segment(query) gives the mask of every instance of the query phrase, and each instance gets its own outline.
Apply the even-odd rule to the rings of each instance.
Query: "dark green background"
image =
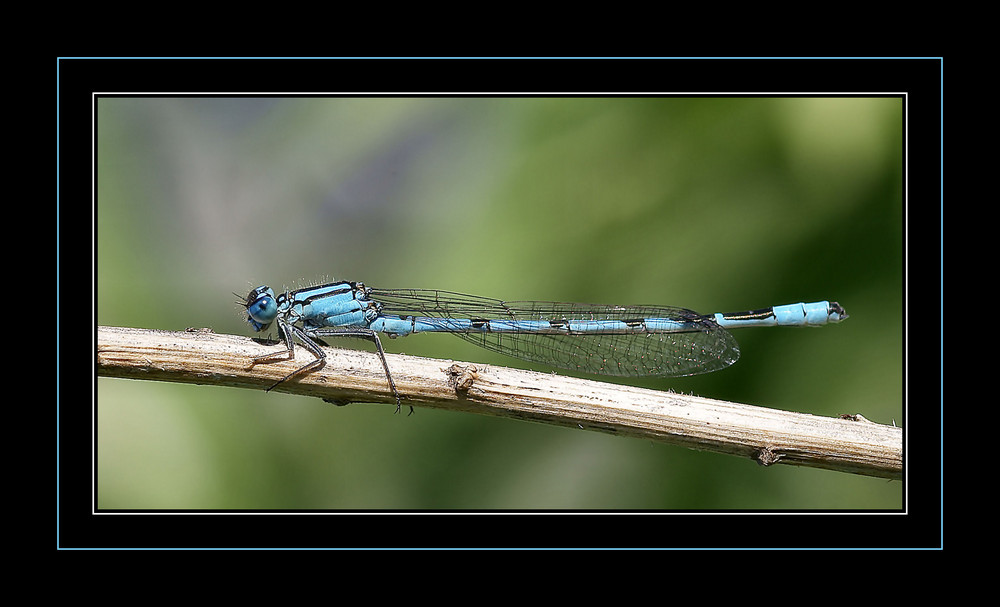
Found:
[[[290,289],[334,278],[364,281],[373,286],[439,288],[502,298],[675,305],[708,313],[824,299],[838,300],[852,316],[846,323],[821,329],[750,329],[737,332],[743,358],[732,368],[701,377],[640,381],[637,385],[825,416],[857,412],[878,423],[904,425],[902,416],[903,106],[900,98],[624,98],[220,99],[100,98],[97,103],[97,308],[99,324],[174,330],[197,327],[251,336],[232,295],[261,284]],[[393,415],[392,405],[332,406],[316,399],[246,390],[101,378],[98,382],[98,506],[102,508],[365,509],[896,509],[902,505],[902,483],[792,466],[758,467],[753,461],[621,437],[488,417],[419,409],[413,416]],[[448,336],[419,336],[384,342],[389,351],[529,367]]]

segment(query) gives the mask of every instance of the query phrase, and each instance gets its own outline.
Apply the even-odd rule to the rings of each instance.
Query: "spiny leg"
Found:
[[[267,360],[272,360],[280,356],[287,356],[287,360],[295,360],[293,336],[298,338],[301,343],[314,355],[316,359],[300,367],[268,387],[265,391],[270,391],[282,383],[298,375],[320,368],[325,365],[326,356],[324,352],[298,328],[283,322],[279,322],[279,328],[287,347],[286,351],[258,356],[253,359],[253,364]]]
[[[382,345],[377,333],[371,329],[353,328],[322,328],[310,330],[309,335],[316,336],[336,336],[355,337],[364,339],[373,342],[375,346],[386,376],[388,384],[392,392],[396,399],[397,406],[396,413],[400,413],[401,398],[390,372]],[[411,404],[409,414],[413,414],[413,408]],[[297,334],[301,333],[297,328]]]
[[[384,351],[377,333],[369,329],[355,328],[330,328],[314,329],[307,332],[293,325],[279,321],[278,326],[287,348],[285,351],[262,355],[253,358],[251,367],[259,362],[273,360],[279,357],[285,357],[289,360],[295,360],[293,338],[297,338],[316,358],[316,359],[300,367],[268,387],[265,391],[270,391],[282,383],[294,377],[323,367],[326,361],[326,356],[323,350],[313,340],[321,336],[334,336],[355,337],[365,339],[374,343],[385,373],[390,388],[396,400],[397,408],[395,413],[400,413],[401,397],[389,370]],[[411,404],[410,415],[414,412]]]
[[[286,346],[286,350],[262,355],[254,357],[251,362],[250,367],[251,368],[260,362],[275,360],[281,357],[285,357],[289,360],[294,360],[294,348],[291,335],[287,330],[285,324],[279,321],[278,327],[282,338]]]

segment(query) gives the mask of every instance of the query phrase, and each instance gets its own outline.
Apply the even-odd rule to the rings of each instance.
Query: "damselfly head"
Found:
[[[277,303],[272,289],[266,286],[260,286],[250,291],[245,302],[238,302],[247,309],[247,322],[258,332],[266,330],[274,320],[278,314]]]

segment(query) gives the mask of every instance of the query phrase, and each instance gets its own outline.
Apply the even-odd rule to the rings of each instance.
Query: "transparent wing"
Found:
[[[720,370],[734,363],[739,357],[738,344],[731,334],[713,320],[683,308],[648,306],[622,306],[525,301],[510,302],[446,291],[414,289],[369,289],[369,298],[382,304],[383,314],[441,319],[440,328],[484,348],[520,359],[593,374],[617,376],[657,376],[670,377],[700,374]],[[574,333],[542,333],[530,330],[510,332],[461,332],[449,330],[448,319],[555,321],[618,321],[629,324],[629,329],[607,329]],[[673,329],[651,330],[646,327],[665,324],[640,322],[649,319],[672,320]]]

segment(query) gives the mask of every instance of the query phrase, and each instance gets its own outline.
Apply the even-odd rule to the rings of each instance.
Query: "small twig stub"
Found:
[[[774,464],[781,460],[784,456],[781,454],[776,452],[769,446],[764,446],[756,451],[754,458],[760,466],[769,466]]]
[[[443,370],[448,375],[448,383],[458,394],[467,393],[470,388],[474,385],[475,381],[478,377],[478,368],[474,365],[466,365],[454,364]]]

